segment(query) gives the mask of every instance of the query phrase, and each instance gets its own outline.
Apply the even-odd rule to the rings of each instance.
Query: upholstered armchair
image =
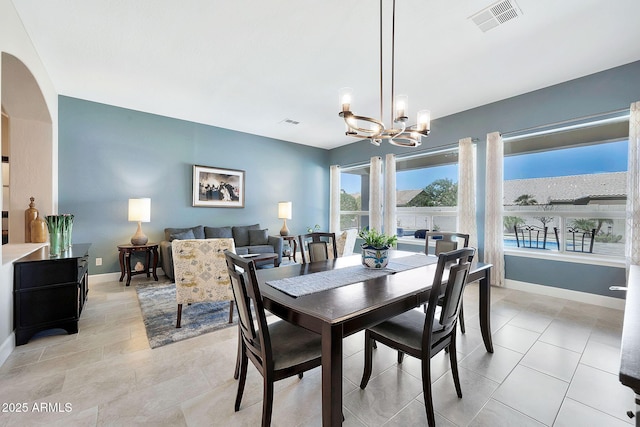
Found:
[[[233,309],[233,295],[224,252],[228,250],[235,253],[234,239],[230,238],[221,238],[217,239],[203,239],[173,240],[172,245],[172,254],[176,288],[177,310],[177,319],[176,328],[181,328],[182,305],[208,301],[230,301],[230,307],[229,322],[232,323]]]
[[[336,240],[337,250],[338,257],[348,256],[353,254],[356,241],[358,234],[358,230],[354,228],[353,229],[343,230],[340,234],[336,236]]]

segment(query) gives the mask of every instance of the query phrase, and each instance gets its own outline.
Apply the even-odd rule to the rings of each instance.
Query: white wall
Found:
[[[26,120],[19,118],[11,118],[9,137],[11,142],[10,153],[10,206],[3,209],[9,210],[9,244],[25,243],[25,219],[24,212],[29,205],[29,198],[33,196],[40,216],[53,214],[52,182],[57,180],[52,176],[51,147],[51,124],[32,120]]]
[[[42,94],[42,98],[34,102],[42,102],[43,97],[48,110],[51,122],[51,132],[50,143],[40,151],[30,151],[30,147],[20,147],[31,154],[49,159],[50,167],[46,173],[51,175],[44,178],[44,185],[47,189],[45,198],[47,206],[40,205],[40,210],[48,213],[56,212],[58,192],[57,186],[58,118],[58,103],[57,94],[47,73],[19,18],[11,0],[0,0],[0,52],[12,55],[24,64],[34,77]],[[0,247],[0,257],[2,261],[0,268],[0,363],[4,362],[14,347],[13,324],[13,270],[9,251]],[[0,67],[0,100],[4,101],[2,85],[6,87],[11,84],[2,73],[2,67]],[[18,173],[30,174],[31,165]],[[18,181],[24,181],[23,177],[17,174]],[[23,195],[27,201],[30,194]]]

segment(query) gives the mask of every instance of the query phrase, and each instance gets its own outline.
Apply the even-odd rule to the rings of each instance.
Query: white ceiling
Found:
[[[372,0],[88,0],[12,0],[59,94],[329,149],[355,141],[344,135],[344,125],[339,117],[338,90],[346,85],[355,89],[354,113],[378,117],[379,104],[378,1]],[[426,107],[437,118],[631,62],[640,60],[640,0],[516,0],[523,15],[484,33],[467,18],[492,4],[494,0],[398,0],[396,38],[396,93],[408,93],[410,113]],[[301,122],[296,126],[282,123],[285,118]]]

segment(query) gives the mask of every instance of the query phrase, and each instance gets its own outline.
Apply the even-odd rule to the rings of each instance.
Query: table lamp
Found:
[[[289,234],[289,230],[287,227],[286,220],[291,219],[292,215],[292,202],[278,202],[278,218],[284,220],[283,226],[280,232],[280,236],[286,236]]]
[[[132,245],[138,246],[145,245],[148,241],[148,237],[142,232],[141,223],[144,222],[150,222],[150,198],[141,198],[139,199],[129,199],[128,212],[128,221],[138,221],[137,230],[131,239]]]

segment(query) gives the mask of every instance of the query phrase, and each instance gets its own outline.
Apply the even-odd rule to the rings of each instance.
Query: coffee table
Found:
[[[250,259],[254,261],[255,262],[262,261],[266,261],[273,260],[274,267],[278,267],[279,266],[279,262],[278,261],[279,255],[275,253],[261,253],[259,254],[251,254],[239,255],[243,258]]]

